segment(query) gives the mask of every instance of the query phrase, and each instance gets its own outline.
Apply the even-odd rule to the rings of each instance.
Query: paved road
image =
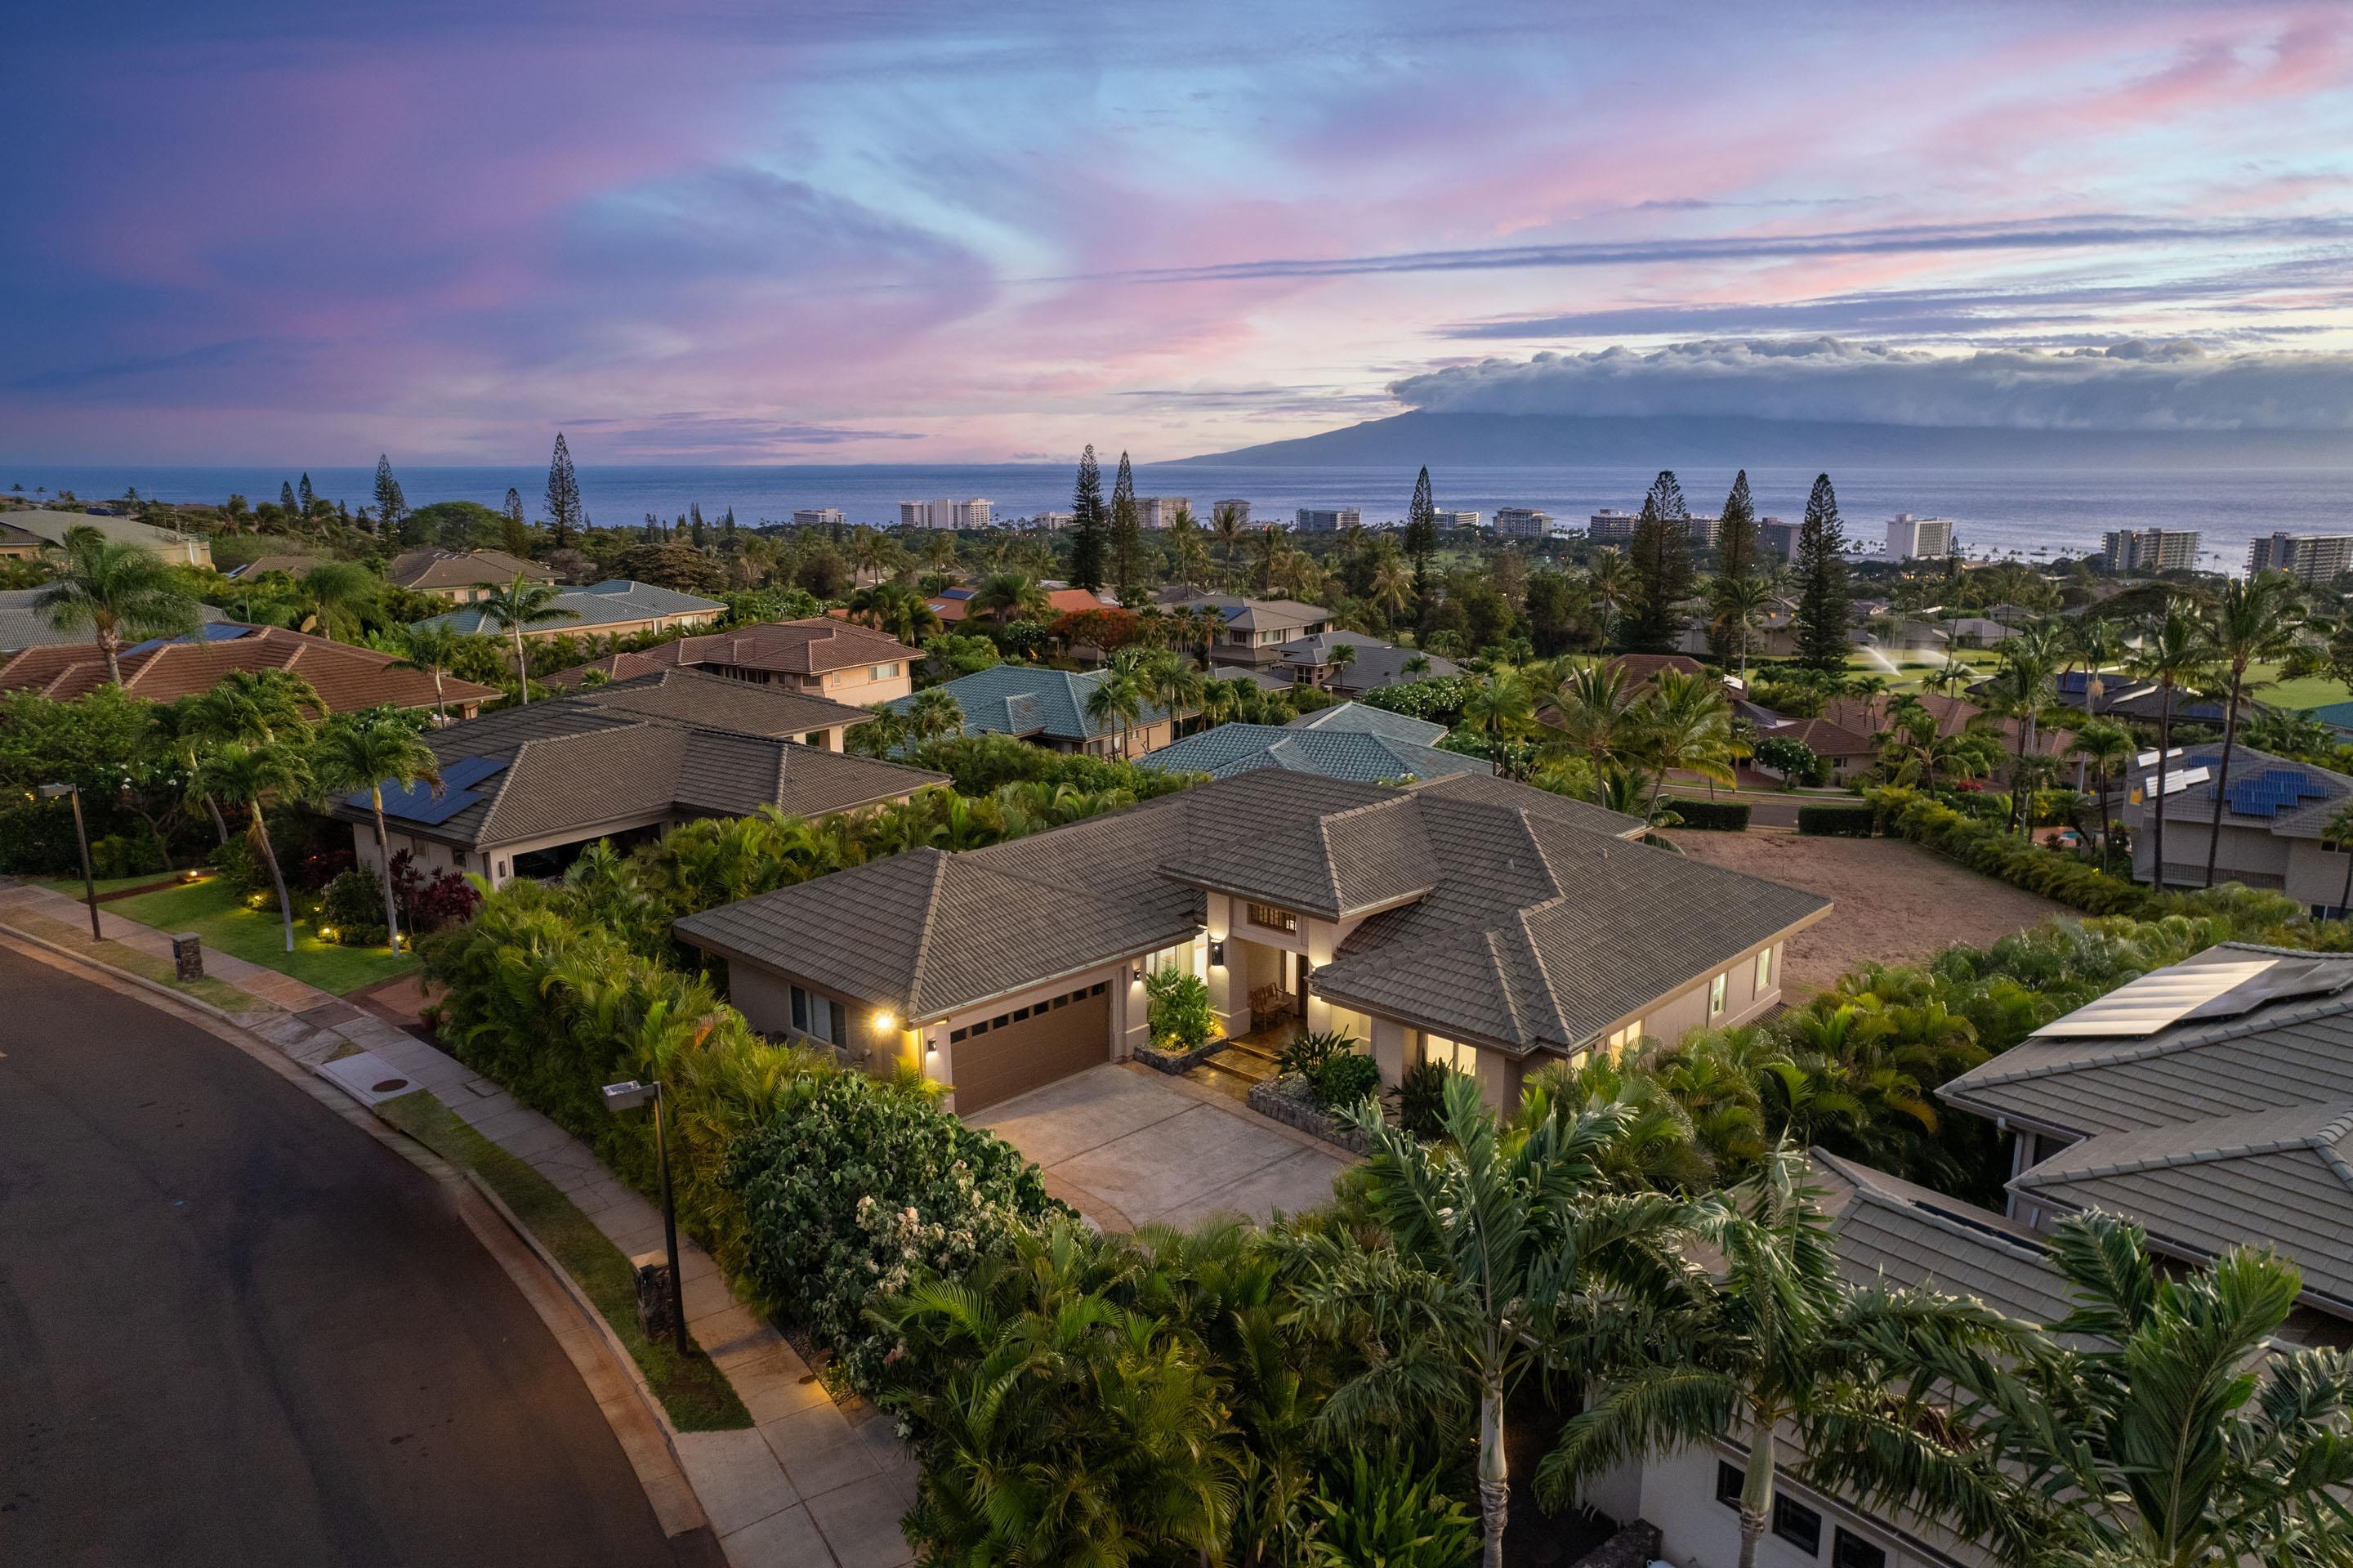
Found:
[[[433,1180],[230,1044],[171,1015],[0,948],[0,1562],[162,1567],[167,1564],[671,1564],[674,1557],[617,1443],[561,1349]]]

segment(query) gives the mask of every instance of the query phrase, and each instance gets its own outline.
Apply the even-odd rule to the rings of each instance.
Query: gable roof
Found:
[[[1044,736],[1074,743],[1118,732],[1118,725],[1095,722],[1087,713],[1087,702],[1106,677],[1107,672],[1071,672],[1030,665],[1001,664],[934,687],[953,696],[963,713],[963,734],[1000,733],[1019,736]],[[1168,715],[1160,706],[1145,702],[1135,723],[1140,727],[1161,722]],[[915,699],[912,695],[892,701],[893,710],[905,713]]]
[[[1299,715],[1285,726],[1294,730],[1357,733],[1432,748],[1447,732],[1446,726],[1432,721],[1414,717],[1352,700]]]
[[[866,715],[845,705],[684,671],[672,671],[509,709],[446,726],[424,736],[443,765],[445,789],[385,791],[386,817],[404,831],[461,846],[490,847],[556,834],[582,834],[671,814],[743,815],[770,805],[788,814],[818,815],[895,800],[945,779],[937,773],[793,743],[788,736]],[[372,821],[364,790],[338,803],[334,814],[353,821]]]
[[[2262,752],[2241,741],[2233,747],[2230,772],[2231,798],[2222,820],[2226,827],[2255,828],[2289,840],[2319,841],[2329,819],[2353,791],[2353,777],[2317,766]],[[2169,789],[2164,800],[2166,820],[2207,826],[2212,819],[2222,748],[2219,742],[2185,747],[2183,757],[2168,760],[2168,787],[2181,773],[2202,768],[2209,770],[2207,782]],[[2133,787],[2143,791],[2154,779],[2154,765],[2132,768]]]
[[[561,633],[666,616],[724,611],[724,603],[632,579],[611,579],[593,585],[564,590],[555,596],[551,608],[573,611],[572,618],[536,623],[523,629],[525,635]],[[420,624],[447,626],[461,634],[496,633],[507,629],[480,604],[470,604]]]
[[[1275,630],[1299,629],[1330,621],[1333,612],[1320,606],[1289,599],[1261,599],[1238,595],[1205,592],[1182,585],[1165,589],[1156,597],[1163,609],[1177,610],[1198,606],[1216,610],[1229,628],[1251,630]]]
[[[917,652],[872,628],[824,616],[793,620],[754,623],[714,633],[692,635],[634,652],[613,655],[549,675],[548,684],[576,685],[589,671],[598,671],[618,682],[666,668],[727,667],[797,674],[814,674],[864,664],[902,662],[917,657]]]
[[[41,587],[21,589],[0,590],[0,653],[40,647],[79,647],[95,652],[95,630],[87,630],[78,643],[56,626],[47,611],[35,607]],[[226,622],[226,612],[212,605],[199,604],[199,620],[206,624]]]
[[[1449,940],[1517,926],[1529,905],[1559,906],[1532,919],[1524,939],[1528,964],[1546,972],[1544,1001],[1493,1027],[1504,1049],[1572,1048],[1618,1015],[1610,1012],[1573,1040],[1563,1036],[1607,1002],[1574,1003],[1565,992],[1625,975],[1658,987],[1634,999],[1637,1006],[1828,910],[1829,901],[1576,826],[1571,816],[1599,810],[1492,777],[1462,774],[1403,791],[1293,771],[1250,770],[1122,810],[955,856],[1033,885],[974,896],[1001,933],[945,969],[934,955],[965,948],[927,947],[918,935],[881,957],[842,936],[894,909],[922,922],[962,920],[962,892],[917,907],[889,862],[851,868],[678,922],[681,939],[924,1018],[1184,938],[1203,926],[1206,888],[1312,910],[1356,912],[1393,906],[1364,921],[1310,982],[1318,992],[1356,1006],[1382,989],[1375,1009],[1471,1038],[1484,999],[1476,977],[1457,976],[1430,960]],[[1005,899],[1018,894],[1060,911],[1039,922],[1042,936],[1004,936]],[[1662,927],[1660,911],[1680,904],[1696,911]]]
[[[543,565],[493,549],[463,551],[421,547],[396,556],[387,567],[386,577],[396,586],[418,591],[467,587],[506,587],[519,576],[528,580],[554,583],[559,575]]]
[[[327,557],[307,553],[264,554],[223,574],[233,580],[247,580],[274,571],[299,577],[324,561]]]
[[[164,702],[209,689],[231,671],[290,670],[307,678],[331,712],[341,713],[388,703],[407,709],[432,708],[438,698],[428,673],[395,668],[396,655],[278,628],[216,620],[189,637],[135,643],[120,654],[125,689],[136,695]],[[0,692],[27,690],[61,700],[81,696],[110,681],[106,661],[92,643],[37,645],[0,660]],[[441,700],[459,706],[499,697],[499,689],[444,675]]]
[[[1817,1148],[1810,1151],[1841,1274],[1859,1289],[1885,1285],[1929,1288],[1978,1301],[2014,1319],[2041,1325],[2059,1321],[2073,1309],[2071,1287],[2035,1234],[2008,1218]]]

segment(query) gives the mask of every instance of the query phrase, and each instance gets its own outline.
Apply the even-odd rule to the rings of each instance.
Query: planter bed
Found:
[[[1337,1118],[1322,1108],[1315,1101],[1304,1080],[1293,1075],[1258,1084],[1248,1092],[1247,1104],[1253,1110],[1281,1123],[1360,1155],[1369,1155],[1373,1150],[1368,1139],[1341,1125]]]

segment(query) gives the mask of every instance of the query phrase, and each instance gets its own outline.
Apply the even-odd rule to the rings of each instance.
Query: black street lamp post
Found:
[[[670,1318],[675,1348],[682,1357],[690,1353],[682,1300],[682,1287],[670,1167],[667,1153],[663,1088],[659,1080],[643,1084],[632,1080],[604,1086],[603,1093],[608,1111],[617,1114],[650,1103],[653,1113],[669,1274]]]
[[[38,794],[45,799],[53,799],[62,795],[69,798],[71,805],[84,880],[93,940],[102,940],[88,838],[77,784],[48,784],[38,787]]]

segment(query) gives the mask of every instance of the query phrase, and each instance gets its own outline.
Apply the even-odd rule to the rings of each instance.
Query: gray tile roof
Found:
[[[2353,778],[2329,769],[2258,751],[2242,743],[2232,747],[2230,777],[2236,784],[2267,769],[2293,771],[2309,777],[2322,792],[2280,808],[2273,817],[2242,815],[2226,806],[2222,819],[2225,828],[2258,829],[2280,837],[2316,842],[2323,837],[2327,821],[2353,792]],[[2212,779],[2220,776],[2221,750],[2220,743],[2186,747],[2184,757],[2168,761],[2168,780],[2187,769],[2209,768],[2209,779],[2166,796],[2166,821],[2189,822],[2202,828],[2211,823],[2215,804]],[[2133,769],[2135,779],[2154,779],[2154,766]],[[2147,810],[2143,806],[2135,814],[2145,819]]]
[[[1333,684],[1355,691],[1371,691],[1409,681],[1460,674],[1462,667],[1448,659],[1422,653],[1429,665],[1427,672],[1409,673],[1405,666],[1419,652],[1356,631],[1330,630],[1281,643],[1278,650],[1284,663],[1315,667],[1332,663],[1331,650],[1342,642],[1353,646],[1356,652],[1343,672],[1334,674]]]
[[[1355,911],[1402,899],[1410,901],[1365,920],[1311,983],[1322,994],[1377,1010],[1520,1051],[1579,1044],[1604,1024],[1829,909],[1828,900],[1575,826],[1561,814],[1582,805],[1492,778],[1477,796],[1452,796],[1439,784],[1401,790],[1295,772],[1259,769],[1029,837],[951,857],[1015,879],[914,907],[900,881],[913,874],[894,857],[680,921],[677,934],[692,943],[923,1017],[1181,939],[1202,927],[1205,887],[1311,910]],[[918,938],[890,950],[848,938],[890,910],[955,931],[951,968]],[[1510,988],[1504,1013],[1491,1009],[1498,987]],[[1482,972],[1480,955],[1508,952]]]
[[[1114,733],[1118,726],[1098,724],[1087,715],[1086,703],[1104,678],[1105,672],[1069,672],[1037,666],[1003,664],[933,687],[955,697],[964,715],[963,734],[1001,733],[1020,736],[1042,735],[1073,743]],[[1135,724],[1141,728],[1166,718],[1164,709],[1146,702]],[[914,700],[913,696],[894,700],[890,705],[903,713]]]
[[[1186,737],[1136,759],[1138,766],[1166,773],[1204,772],[1214,778],[1261,768],[1281,768],[1369,782],[1407,778],[1430,778],[1461,772],[1492,772],[1492,765],[1482,759],[1371,733],[1295,729],[1284,726],[1228,724]]]
[[[1859,1288],[1881,1285],[1931,1288],[1981,1302],[2014,1319],[2043,1325],[2065,1318],[2073,1308],[2069,1285],[2035,1234],[2004,1217],[1817,1149],[1811,1154],[1841,1273]]]
[[[396,585],[417,590],[472,587],[507,587],[519,576],[533,582],[554,582],[558,574],[543,565],[492,549],[461,551],[422,547],[396,556],[386,568],[386,578]]]
[[[2262,1242],[2278,1249],[2302,1269],[2306,1291],[2353,1310],[2353,1100],[2284,1107],[2094,1137],[2068,1148],[2012,1179],[2012,1189],[2037,1202],[2123,1213],[2147,1227],[2153,1242],[2168,1251],[2211,1256],[2242,1245]]]
[[[820,815],[894,800],[946,779],[937,773],[793,743],[787,736],[864,714],[843,705],[686,671],[675,670],[497,712],[430,732],[424,737],[446,768],[461,758],[489,758],[506,765],[470,793],[477,799],[448,815],[427,795],[387,796],[387,818],[404,831],[462,846],[488,847],[558,834],[591,832],[677,814],[743,815],[770,805],[788,814]],[[352,821],[370,821],[366,797],[339,802],[335,814]]]
[[[626,579],[613,579],[595,585],[564,590],[555,597],[552,608],[571,610],[574,616],[525,627],[525,635],[562,633],[667,616],[725,610],[722,602],[649,584]],[[448,627],[461,634],[495,634],[507,630],[478,603],[428,620],[425,624]]]
[[[14,652],[27,648],[68,643],[95,645],[95,632],[86,629],[79,634],[63,633],[56,627],[47,611],[35,608],[35,601],[42,589],[37,588],[16,590],[0,590],[0,652]],[[226,623],[228,619],[225,611],[207,604],[199,606],[199,620],[207,623]]]
[[[37,536],[52,546],[61,545],[69,530],[79,526],[92,527],[111,539],[139,544],[177,556],[185,541],[204,539],[198,533],[181,534],[173,529],[155,526],[132,518],[98,515],[45,508],[11,510],[4,514],[8,524]]]

